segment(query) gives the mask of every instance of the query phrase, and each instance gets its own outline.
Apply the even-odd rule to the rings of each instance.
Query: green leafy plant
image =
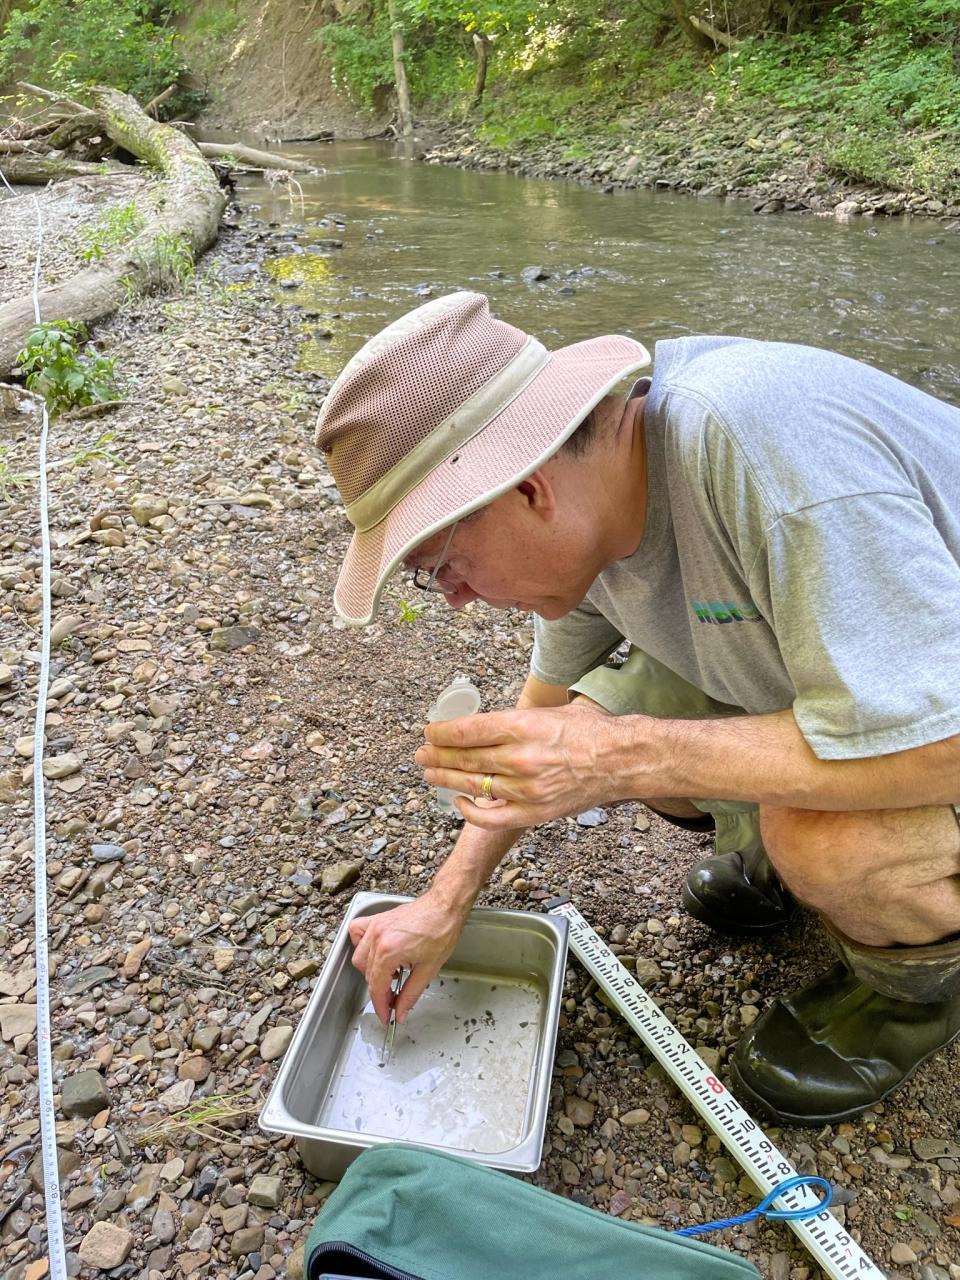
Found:
[[[102,433],[92,446],[79,450],[73,457],[72,461],[74,466],[82,466],[94,461],[105,462],[113,466],[119,465],[123,462],[121,457],[111,451],[108,447],[116,437],[116,431],[109,430]]]
[[[185,236],[173,233],[161,233],[154,239],[154,254],[159,269],[162,287],[180,287],[192,280],[195,274],[195,265],[191,246]]]
[[[134,201],[128,204],[108,209],[95,224],[82,230],[77,237],[78,255],[85,262],[99,262],[112,250],[121,246],[141,231],[144,225],[144,218]]]
[[[177,80],[185,68],[180,37],[171,20],[188,5],[182,0],[84,0],[80,3],[66,3],[62,0],[27,0],[10,10],[0,38],[0,82],[15,78],[18,72],[29,67],[31,80],[75,97],[91,84],[110,84],[146,102]]]
[[[415,624],[423,611],[425,607],[425,603],[414,603],[401,598],[399,604],[398,622],[402,624]]]
[[[35,325],[28,333],[25,345],[16,358],[18,371],[24,375],[27,387],[44,398],[51,413],[55,414],[74,407],[103,402],[115,398],[114,359],[98,355],[88,355],[81,349],[86,337],[86,329],[80,322],[61,320]]]

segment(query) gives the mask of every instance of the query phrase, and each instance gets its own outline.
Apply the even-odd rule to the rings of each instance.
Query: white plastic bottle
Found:
[[[458,674],[438,696],[428,711],[428,722],[433,723],[475,714],[479,711],[481,704],[481,695],[468,677]],[[435,788],[436,805],[443,814],[460,814],[453,802],[454,795],[465,794],[448,788]]]

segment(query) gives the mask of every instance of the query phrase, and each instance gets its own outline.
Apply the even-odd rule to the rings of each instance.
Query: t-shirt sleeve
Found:
[[[833,499],[781,517],[767,529],[749,575],[752,595],[773,628],[796,693],[793,709],[798,725],[815,754],[823,760],[877,756],[925,745],[960,733],[960,566],[944,543],[924,502],[908,494],[874,493]]]
[[[578,608],[557,620],[534,619],[534,642],[530,671],[533,676],[546,683],[569,687],[581,679],[585,673],[605,660],[623,640],[622,634],[586,599]]]

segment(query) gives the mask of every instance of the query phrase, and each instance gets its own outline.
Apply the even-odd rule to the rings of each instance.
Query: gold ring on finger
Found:
[[[492,789],[493,787],[493,777],[490,775],[484,775],[482,781],[480,794],[487,799],[493,799]]]

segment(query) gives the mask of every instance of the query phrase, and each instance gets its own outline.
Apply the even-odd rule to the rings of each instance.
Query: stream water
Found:
[[[289,152],[324,166],[323,174],[299,177],[302,195],[246,175],[238,185],[241,204],[297,239],[271,262],[281,303],[302,308],[307,339],[303,363],[331,377],[368,336],[428,296],[466,287],[490,294],[496,313],[556,346],[604,332],[627,332],[651,348],[658,339],[696,332],[746,335],[821,345],[867,361],[946,399],[960,401],[960,237],[931,220],[854,219],[848,223],[806,215],[755,216],[748,204],[636,190],[604,195],[594,188],[428,165],[400,158],[387,143],[347,143],[289,146]],[[541,266],[550,278],[528,284],[520,273],[528,266]],[[343,240],[342,249],[317,244],[332,238]],[[283,281],[303,281],[297,288],[280,288]]]

